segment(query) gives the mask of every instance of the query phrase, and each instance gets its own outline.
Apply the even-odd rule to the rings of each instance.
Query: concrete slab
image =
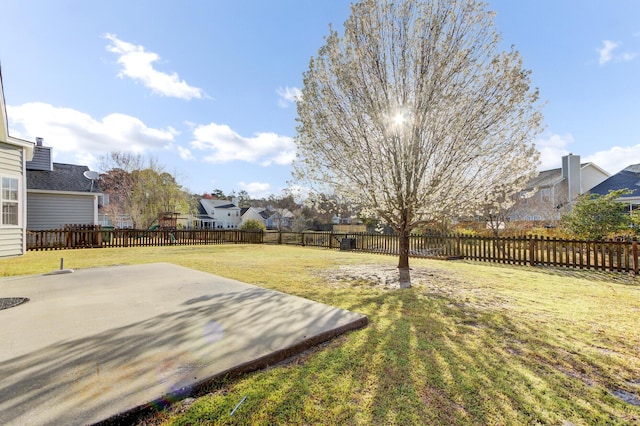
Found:
[[[163,263],[78,270],[68,274],[42,275],[0,279],[0,297],[28,297],[30,302],[0,311],[0,423],[12,425],[85,424],[122,419],[143,409],[187,396],[213,380],[254,370],[279,361],[348,330],[359,328],[368,324],[365,316],[300,298],[179,266]]]

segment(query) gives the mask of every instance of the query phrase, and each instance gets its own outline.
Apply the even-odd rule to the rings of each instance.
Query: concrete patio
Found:
[[[20,425],[116,423],[127,419],[151,407],[159,407],[197,392],[217,379],[254,370],[273,364],[347,331],[366,326],[367,316],[175,265],[163,263],[78,270],[73,273],[0,278],[0,297],[27,297],[31,301],[0,312],[0,423]]]

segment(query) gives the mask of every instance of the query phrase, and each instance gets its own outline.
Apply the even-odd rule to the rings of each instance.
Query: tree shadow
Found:
[[[199,391],[210,385],[211,381],[257,369],[281,360],[354,327],[366,325],[366,317],[273,291],[247,285],[248,290],[203,295],[186,301],[175,310],[124,326],[111,329],[82,338],[64,341],[0,362],[0,410],[3,424],[85,424],[102,420],[121,412],[132,415],[151,408],[158,408]],[[117,422],[126,421],[124,415]],[[119,309],[132,309],[122,305]]]

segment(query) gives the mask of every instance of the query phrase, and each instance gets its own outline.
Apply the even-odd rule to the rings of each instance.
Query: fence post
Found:
[[[633,269],[636,276],[639,272],[638,251],[638,242],[637,237],[633,237],[632,242],[632,249]]]
[[[537,248],[536,241],[537,236],[531,236],[529,240],[529,254],[530,266],[535,266],[536,260],[536,252]]]

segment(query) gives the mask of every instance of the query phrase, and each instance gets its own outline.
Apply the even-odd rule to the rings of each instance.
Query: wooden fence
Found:
[[[395,255],[399,253],[399,241],[396,235],[356,233],[312,232],[297,233],[272,231],[212,230],[134,230],[128,229],[108,230],[98,227],[69,227],[65,229],[27,232],[27,250],[47,250],[87,248],[129,247],[241,243],[258,244],[277,244],[307,246]],[[570,240],[545,237],[507,237],[495,238],[454,235],[435,236],[413,235],[410,239],[409,256],[448,259],[466,259],[499,263],[538,266],[542,265],[549,266],[639,273],[638,244],[637,238],[602,241]]]

